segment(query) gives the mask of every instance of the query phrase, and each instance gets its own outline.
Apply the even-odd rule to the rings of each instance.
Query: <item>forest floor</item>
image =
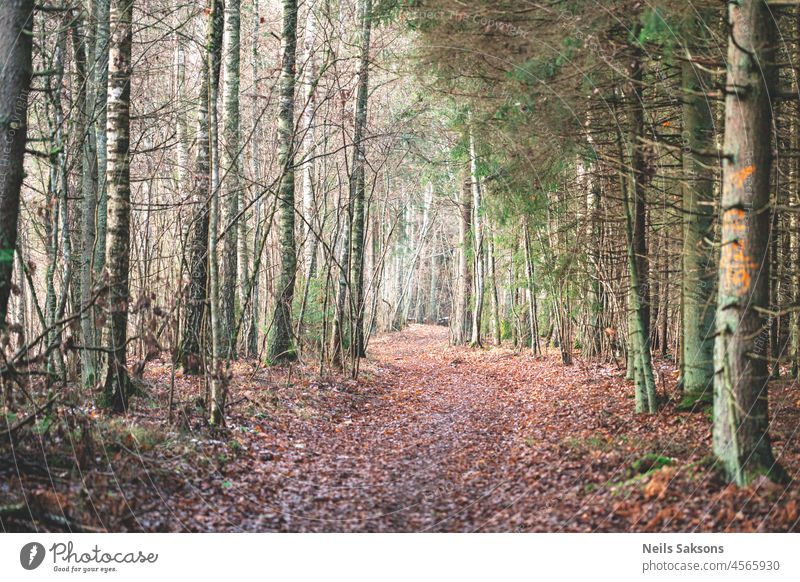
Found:
[[[480,350],[447,346],[447,328],[415,325],[403,331],[374,338],[358,381],[336,378],[320,381],[308,367],[264,368],[239,361],[234,370],[227,429],[210,435],[196,406],[199,379],[180,376],[176,380],[180,417],[179,428],[165,429],[164,406],[169,384],[170,365],[155,362],[144,376],[150,392],[127,417],[114,419],[92,412],[93,438],[62,438],[72,457],[31,459],[28,451],[25,466],[0,463],[0,506],[20,500],[36,515],[0,518],[2,530],[57,529],[58,520],[35,516],[66,516],[69,523],[90,530],[163,531],[799,531],[800,495],[797,485],[776,485],[765,479],[745,489],[724,484],[711,463],[709,413],[676,412],[673,402],[675,374],[669,362],[658,363],[659,389],[668,400],[656,416],[634,414],[633,386],[615,365],[586,364],[561,365],[555,355],[538,357],[504,348]],[[771,384],[773,445],[789,475],[800,476],[800,390],[795,382],[779,381]]]

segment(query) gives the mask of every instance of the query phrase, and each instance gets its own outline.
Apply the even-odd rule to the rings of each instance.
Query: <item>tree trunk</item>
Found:
[[[601,198],[601,189],[597,179],[594,175],[595,171],[594,165],[590,165],[583,170],[583,184],[586,190],[586,224],[588,271],[590,275],[588,308],[589,316],[586,351],[589,357],[599,358],[602,354],[603,343],[604,291],[602,282],[603,272],[601,265],[601,254],[600,250],[603,230],[599,214]],[[590,146],[594,147],[593,141],[590,134],[588,138]]]
[[[251,57],[252,63],[253,95],[251,105],[252,109],[251,113],[254,124],[250,138],[250,146],[252,181],[256,184],[260,178],[258,158],[260,142],[258,131],[258,125],[259,107],[258,103],[259,77],[259,54],[258,45],[260,27],[259,0],[253,0],[252,8],[253,12],[252,53]],[[246,351],[248,357],[256,357],[258,350],[259,313],[260,304],[260,272],[255,268],[250,276],[252,288],[247,312],[249,323],[247,330]],[[253,232],[253,252],[260,248],[260,244],[262,229],[262,197],[257,195],[253,216],[254,227]],[[247,265],[240,256],[240,268],[247,270]],[[254,263],[260,264],[261,254],[253,257]]]
[[[484,269],[483,252],[481,188],[477,170],[476,150],[473,129],[470,122],[469,134],[470,169],[471,187],[473,201],[472,206],[473,239],[474,259],[474,280],[475,284],[474,303],[472,315],[472,331],[470,343],[473,347],[481,346],[481,333],[484,287]]]
[[[217,238],[219,233],[220,213],[220,190],[213,188],[210,211],[208,240],[209,272],[211,342],[210,393],[210,406],[209,425],[214,426],[224,426],[224,414],[227,391],[226,380],[226,372],[222,361],[229,356],[224,352],[229,345],[227,337],[233,331],[224,328],[222,302],[220,298],[221,287]]]
[[[347,209],[342,215],[341,240],[338,260],[339,266],[339,274],[336,292],[336,304],[331,336],[331,346],[330,350],[331,362],[335,365],[341,365],[344,345],[344,331],[346,304],[347,297],[351,246],[350,241],[350,218],[351,210],[348,202]]]
[[[531,252],[531,248],[529,227],[527,217],[524,221],[524,240],[525,262],[527,285],[526,291],[527,293],[528,315],[529,319],[530,344],[531,350],[534,355],[539,355],[541,352],[539,341],[539,335],[535,277],[533,259]]]
[[[371,0],[360,0],[361,34],[361,52],[356,103],[354,138],[355,149],[352,174],[350,180],[350,195],[352,200],[353,216],[351,242],[352,247],[351,254],[352,267],[351,282],[354,313],[353,356],[358,357],[365,357],[363,325],[365,300],[364,284],[365,204],[365,132],[367,117],[369,78],[369,54],[371,30]]]
[[[297,0],[283,0],[282,68],[280,81],[279,148],[279,164],[281,175],[279,190],[281,215],[280,245],[281,253],[281,266],[271,335],[268,348],[268,358],[273,363],[295,359],[295,353],[292,346],[292,304],[296,275],[296,257],[294,202],[295,193],[294,174],[294,113],[297,13],[298,9]]]
[[[426,312],[426,316],[427,322],[434,325],[438,324],[439,319],[438,314],[439,301],[438,300],[438,278],[439,262],[437,252],[433,245],[431,245],[430,270],[428,301]]]
[[[17,238],[17,226],[20,202],[20,192],[24,174],[23,163],[27,134],[27,108],[32,69],[33,0],[6,0],[0,10],[0,71],[0,141],[3,145],[0,149],[0,331],[6,328],[7,309],[12,285],[13,261]]]
[[[319,78],[319,61],[315,44],[317,36],[317,10],[314,0],[308,6],[303,44],[306,64],[303,68],[302,84],[305,89],[305,101],[302,116],[303,131],[302,148],[304,160],[302,166],[302,200],[303,208],[301,229],[305,235],[302,237],[304,258],[303,263],[304,273],[301,304],[298,317],[297,334],[298,338],[302,338],[306,309],[312,281],[316,274],[317,251],[320,240],[320,226],[317,216],[317,207],[315,178],[316,166],[315,160],[317,143],[316,127],[317,85]]]
[[[765,355],[768,338],[764,316],[759,308],[766,308],[768,301],[769,262],[767,258],[769,235],[769,200],[772,135],[772,114],[771,101],[776,81],[775,54],[776,32],[773,16],[762,0],[744,0],[729,6],[730,32],[728,51],[727,93],[725,104],[725,134],[721,208],[722,230],[716,321],[713,448],[729,480],[744,486],[761,474],[780,479],[785,475],[774,459],[768,435],[768,373]]]
[[[643,335],[649,346],[651,309],[650,302],[650,287],[648,247],[646,221],[647,217],[647,201],[645,185],[648,179],[643,146],[639,139],[644,136],[644,101],[642,88],[644,68],[642,50],[635,45],[631,65],[631,74],[628,88],[631,105],[630,132],[630,163],[632,175],[633,216],[633,243],[637,269],[639,296],[638,301],[642,314]],[[638,27],[634,27],[634,35],[638,35]]]
[[[236,341],[234,330],[236,317],[238,270],[239,222],[243,220],[238,216],[241,191],[240,113],[239,102],[240,72],[240,0],[226,0],[224,9],[223,52],[225,62],[223,88],[222,137],[222,175],[220,196],[224,204],[223,268],[221,287],[221,311],[220,330],[222,334],[221,357],[230,359],[235,357]]]
[[[49,330],[46,344],[51,347],[60,343],[61,335],[55,324],[61,317],[69,288],[69,223],[67,215],[68,187],[67,153],[62,99],[64,84],[64,66],[67,48],[67,34],[69,17],[66,12],[61,20],[51,64],[55,74],[46,76],[47,113],[53,116],[47,120],[52,130],[50,137],[49,182],[47,195],[52,211],[46,212],[49,220],[45,227],[48,238],[47,254],[48,262],[46,277],[46,319]],[[66,380],[63,354],[54,351],[48,360],[48,370],[53,374],[56,365],[62,378]],[[67,266],[63,270],[61,297],[63,301],[56,297],[56,272],[59,260],[59,248],[63,249],[61,255]]]
[[[305,132],[303,136],[303,152],[305,159],[302,172],[303,208],[305,238],[304,236],[306,290],[316,271],[316,255],[318,243],[317,206],[314,183],[316,147],[316,136],[315,121],[317,104],[316,95],[317,78],[319,73],[319,65],[315,47],[317,32],[317,18],[315,2],[309,1],[304,42],[305,56],[307,61],[303,76],[303,84],[305,88],[305,108],[303,112],[303,123]]]
[[[494,239],[493,233],[491,232],[488,245],[488,259],[491,281],[492,334],[494,346],[500,346],[502,342],[502,335],[500,313],[500,304],[499,300]]]
[[[629,332],[631,337],[634,378],[636,386],[636,412],[647,412],[654,414],[657,409],[655,385],[653,374],[650,345],[646,331],[645,311],[641,300],[642,294],[639,279],[639,273],[640,263],[636,260],[633,212],[631,210],[631,202],[627,194],[628,190],[623,187],[623,203],[626,219],[626,227],[629,275],[630,321],[632,328]]]
[[[106,127],[107,117],[110,23],[110,0],[93,0],[96,18],[95,57],[94,81],[97,92],[97,110],[95,126],[95,138],[97,153],[97,173],[98,177],[97,192],[97,200],[93,268],[95,281],[100,278],[105,268],[106,257],[107,213],[108,196],[106,180],[108,159]]]
[[[711,402],[713,377],[714,310],[712,302],[715,294],[714,272],[715,268],[714,250],[712,246],[714,209],[714,172],[708,167],[714,161],[701,158],[701,152],[714,150],[714,121],[710,103],[702,94],[711,84],[707,74],[687,60],[682,64],[683,93],[683,126],[684,142],[683,159],[684,177],[682,182],[683,196],[683,270],[682,279],[683,377],[683,398],[679,407],[691,408],[698,402]]]
[[[641,288],[640,273],[642,266],[637,250],[641,247],[637,245],[636,228],[637,219],[635,207],[636,200],[631,200],[631,193],[636,194],[637,190],[643,188],[641,168],[635,164],[630,168],[626,179],[622,133],[617,128],[617,144],[620,162],[619,183],[625,219],[626,247],[629,277],[628,332],[629,340],[628,355],[628,379],[633,379],[635,384],[636,411],[655,413],[657,405],[649,337],[647,332],[649,320],[649,315],[643,300],[647,293]],[[639,148],[632,144],[631,159],[635,159],[635,153]],[[635,130],[630,137],[638,142],[638,135]]]
[[[453,333],[453,343],[459,346],[468,342],[468,331],[471,327],[470,322],[470,303],[472,292],[472,272],[470,265],[472,198],[470,187],[469,173],[465,171],[461,184],[459,207],[460,218],[459,223],[459,237],[456,304],[454,312]]]
[[[189,269],[190,279],[186,310],[186,318],[181,347],[181,362],[186,373],[196,374],[204,369],[204,360],[202,351],[204,322],[206,313],[209,252],[209,207],[212,190],[211,172],[212,150],[210,131],[212,120],[211,99],[216,83],[212,82],[215,70],[214,61],[216,39],[219,35],[218,0],[208,0],[207,13],[206,47],[201,53],[200,84],[197,117],[197,130],[194,175],[193,199],[194,211],[190,224],[189,249]]]
[[[222,365],[224,347],[227,343],[222,326],[222,304],[220,297],[221,278],[219,267],[218,239],[221,208],[220,194],[221,188],[218,105],[224,32],[224,6],[222,0],[214,0],[213,7],[209,12],[209,48],[210,70],[209,105],[209,135],[211,168],[210,172],[211,182],[207,262],[208,267],[209,312],[211,339],[211,359],[208,371],[210,377],[209,412],[209,425],[214,426],[224,426],[224,414],[227,391],[226,382],[226,371]]]
[[[91,3],[92,13],[85,15],[83,26],[85,32],[80,47],[76,46],[75,55],[80,77],[82,98],[80,116],[82,213],[81,242],[79,263],[80,289],[80,303],[83,310],[81,317],[81,343],[88,348],[81,352],[81,381],[83,386],[93,386],[96,382],[96,353],[91,349],[96,344],[95,313],[92,307],[94,280],[93,262],[95,250],[94,246],[96,234],[98,177],[96,137],[96,122],[97,88],[95,75],[89,75],[90,66],[97,67],[95,38],[96,34],[95,26],[98,3]],[[73,36],[77,33],[79,27],[76,21],[73,25]],[[83,64],[79,56],[82,52]],[[76,13],[74,19],[79,20]]]
[[[129,302],[130,217],[130,83],[132,68],[131,56],[133,0],[112,0],[110,4],[110,31],[107,118],[108,161],[107,172],[108,208],[107,224],[106,275],[108,283],[107,318],[103,344],[108,351],[105,372],[104,394],[107,405],[119,412],[127,410],[130,385],[126,364],[127,325]]]

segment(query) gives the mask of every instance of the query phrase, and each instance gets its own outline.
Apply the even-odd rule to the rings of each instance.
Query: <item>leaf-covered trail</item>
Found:
[[[348,388],[307,384],[302,394],[325,393],[323,400],[288,403],[291,413],[270,415],[254,424],[242,418],[236,458],[216,467],[212,475],[183,476],[181,489],[165,496],[170,515],[139,512],[139,526],[148,529],[276,531],[599,531],[784,530],[797,528],[797,489],[762,483],[751,489],[727,488],[704,463],[709,454],[710,428],[705,414],[676,413],[669,404],[655,417],[633,414],[632,388],[615,366],[575,364],[566,368],[551,358],[536,358],[507,349],[475,350],[447,346],[447,328],[415,325],[404,331],[375,338],[360,380]],[[783,386],[773,394],[777,406],[786,406],[785,424],[773,430],[777,450],[781,450],[781,434],[797,427],[797,387]],[[797,474],[797,439],[791,439],[782,459],[790,473]],[[661,369],[662,387],[669,390],[675,378],[668,366]]]
[[[313,504],[290,483],[280,497],[292,514],[291,528],[387,531],[409,531],[481,529],[504,503],[494,495],[496,489],[505,485],[510,453],[519,439],[519,407],[524,405],[520,395],[504,388],[499,380],[480,370],[479,366],[446,350],[447,329],[419,326],[396,336],[384,336],[372,345],[371,368],[367,373],[382,389],[380,396],[365,406],[364,412],[331,428],[320,441],[309,446],[318,447],[312,463],[305,466],[299,488],[314,495]]]

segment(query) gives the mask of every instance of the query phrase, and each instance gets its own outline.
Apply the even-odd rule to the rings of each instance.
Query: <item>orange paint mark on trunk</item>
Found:
[[[755,166],[749,165],[737,171],[733,174],[732,179],[735,185],[739,188],[743,187],[744,184],[748,177],[752,175],[755,171]]]
[[[725,292],[741,297],[749,292],[756,265],[749,253],[747,242],[747,216],[745,210],[734,208],[725,212],[722,225],[724,241],[721,256],[721,265],[723,274],[722,283]]]

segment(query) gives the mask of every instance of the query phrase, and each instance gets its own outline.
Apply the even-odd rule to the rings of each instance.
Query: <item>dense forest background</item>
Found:
[[[796,530],[800,519],[797,492],[800,352],[800,6],[790,0],[676,1],[243,0],[0,0],[0,384],[4,414],[0,421],[0,518],[4,529],[226,529],[217,497],[233,487],[234,529],[421,529],[452,513],[444,529],[630,529]],[[379,501],[387,492],[369,479],[395,473],[409,507],[435,507],[427,518],[346,520],[352,513],[390,515],[392,508],[321,494],[298,474],[342,484],[358,473],[359,486]],[[458,474],[492,474],[479,460],[514,448],[493,471],[508,486],[482,517],[462,512],[493,483],[435,475],[417,465],[426,456],[459,465]],[[546,503],[506,514],[534,485]],[[406,452],[418,430],[432,438],[417,455]],[[310,442],[328,460],[309,461]],[[177,501],[168,520],[163,494]],[[555,495],[566,478],[572,498]]]

